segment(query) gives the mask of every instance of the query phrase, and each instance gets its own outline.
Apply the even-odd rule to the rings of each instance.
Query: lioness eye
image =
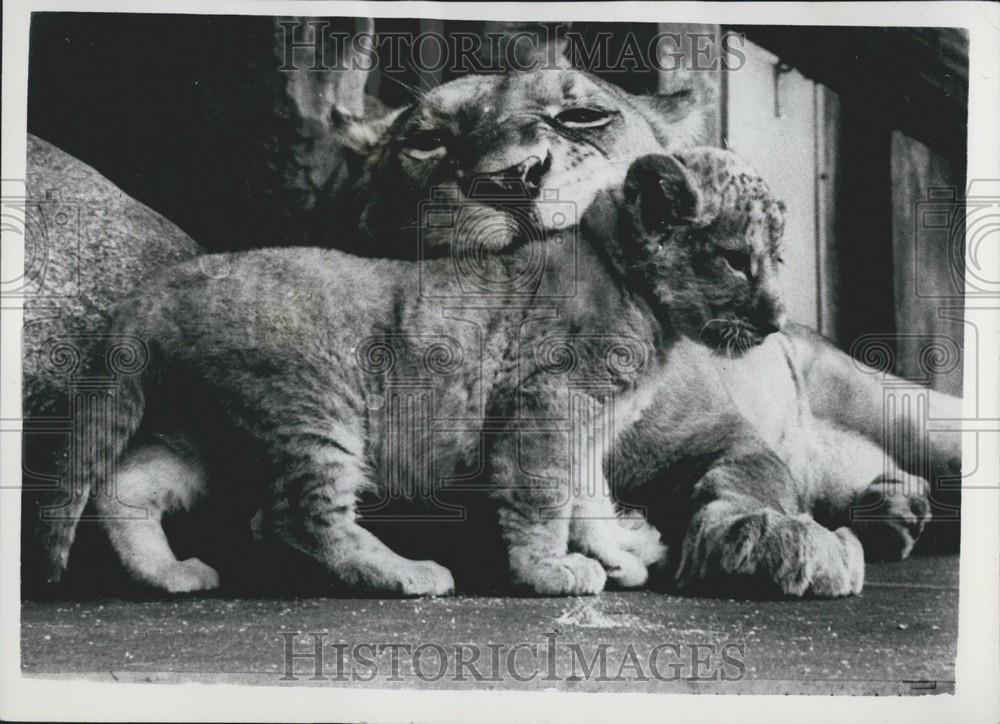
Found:
[[[728,265],[734,270],[742,273],[749,277],[751,270],[751,264],[749,252],[738,250],[727,250],[721,252],[721,255]]]
[[[447,138],[443,132],[435,130],[417,131],[406,140],[403,150],[406,154],[414,158],[423,159],[443,155],[446,151]]]
[[[556,121],[563,126],[571,128],[596,128],[601,127],[609,123],[612,118],[612,114],[602,110],[587,108],[572,108],[563,111],[556,116]]]

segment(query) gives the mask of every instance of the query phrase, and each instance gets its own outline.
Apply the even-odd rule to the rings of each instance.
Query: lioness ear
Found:
[[[650,125],[657,140],[668,151],[698,144],[704,131],[704,116],[697,89],[693,85],[673,92],[631,97],[634,106]]]
[[[667,227],[690,224],[700,218],[703,212],[702,196],[692,175],[676,157],[661,155],[646,155],[633,162],[627,174],[624,189],[625,200],[648,235],[662,234]]]
[[[396,109],[382,109],[361,117],[334,106],[330,115],[330,123],[333,134],[343,148],[360,156],[367,157],[381,142],[397,118],[406,110],[406,106]]]
[[[565,35],[566,26],[561,23],[516,22],[504,21],[485,21],[482,37],[496,40],[483,45],[479,52],[480,60],[488,67],[501,67],[507,72],[521,70],[570,68],[571,64],[568,55],[568,41]]]

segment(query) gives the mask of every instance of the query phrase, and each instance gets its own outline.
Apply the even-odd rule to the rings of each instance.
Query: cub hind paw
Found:
[[[537,560],[527,566],[525,570],[514,572],[514,583],[532,589],[536,594],[545,596],[588,595],[597,594],[604,589],[608,576],[603,566],[598,561],[579,553],[571,553],[564,556]]]
[[[649,573],[648,568],[640,558],[623,550],[611,566],[606,563],[606,573],[608,582],[616,588],[624,589],[642,587],[648,581]]]
[[[659,532],[643,519],[596,518],[575,520],[571,528],[570,548],[596,560],[604,567],[608,582],[616,588],[623,589],[640,587],[646,583],[649,577],[649,567],[665,557],[666,548],[661,544]]]
[[[668,551],[667,547],[662,541],[660,531],[640,516],[636,515],[620,517],[617,536],[619,543],[624,550],[638,557],[644,566],[648,567],[662,565],[665,561]]]

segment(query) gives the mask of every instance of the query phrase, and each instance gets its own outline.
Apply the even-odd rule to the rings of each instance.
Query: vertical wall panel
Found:
[[[820,324],[818,262],[816,226],[816,146],[817,124],[815,115],[814,84],[792,68],[776,73],[778,58],[750,42],[744,47],[748,59],[741,69],[727,71],[726,90],[726,135],[724,145],[744,157],[768,182],[773,192],[788,205],[784,258],[786,262],[781,275],[781,282],[791,320],[816,327]]]
[[[962,309],[961,261],[963,257],[963,238],[949,229],[937,230],[924,226],[921,208],[933,203],[935,208],[953,218],[956,204],[934,202],[928,193],[933,189],[952,189],[957,197],[963,193],[962,170],[945,157],[901,132],[893,131],[891,139],[892,192],[892,231],[895,310],[897,333],[897,372],[906,377],[929,381],[936,389],[953,394],[962,394],[961,365],[935,359],[934,354],[946,354],[962,348],[963,326],[960,312],[942,313],[946,309]]]
[[[837,236],[837,215],[842,212],[837,193],[840,152],[840,97],[822,84],[815,84],[815,94],[817,126],[816,143],[816,194],[817,214],[816,219],[818,263],[819,331],[839,344],[838,336],[841,294],[839,240]]]

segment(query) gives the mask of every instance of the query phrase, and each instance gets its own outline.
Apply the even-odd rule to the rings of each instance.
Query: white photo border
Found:
[[[19,577],[20,497],[15,490],[0,490],[0,707],[0,717],[11,720],[206,721],[313,721],[317,720],[436,721],[601,721],[610,720],[807,721],[997,722],[1000,718],[1000,571],[1000,459],[997,432],[979,432],[979,467],[964,480],[967,495],[962,514],[959,636],[955,694],[917,697],[826,697],[818,707],[814,697],[652,694],[489,691],[385,691],[314,687],[252,687],[223,684],[122,684],[23,677],[20,667],[20,590]],[[28,36],[30,13],[36,11],[399,17],[486,20],[522,19],[529,14],[533,20],[611,20],[773,25],[964,27],[970,40],[968,179],[1000,179],[1000,5],[984,2],[679,3],[510,3],[352,2],[253,0],[173,0],[143,5],[135,0],[8,0],[3,5],[2,179],[25,179]],[[20,302],[5,299],[0,327],[0,420],[19,419],[21,395]],[[965,380],[978,370],[1000,368],[1000,304],[966,297],[966,320],[979,319],[978,357],[965,356]],[[999,375],[982,373],[978,400],[966,399],[966,417],[973,417],[973,404],[979,403],[979,416],[1000,419]],[[0,436],[0,480],[20,479],[21,451],[15,435]],[[4,238],[0,260],[4,280],[16,277],[23,267],[23,246]],[[1000,248],[988,249],[979,263],[1000,269]]]

